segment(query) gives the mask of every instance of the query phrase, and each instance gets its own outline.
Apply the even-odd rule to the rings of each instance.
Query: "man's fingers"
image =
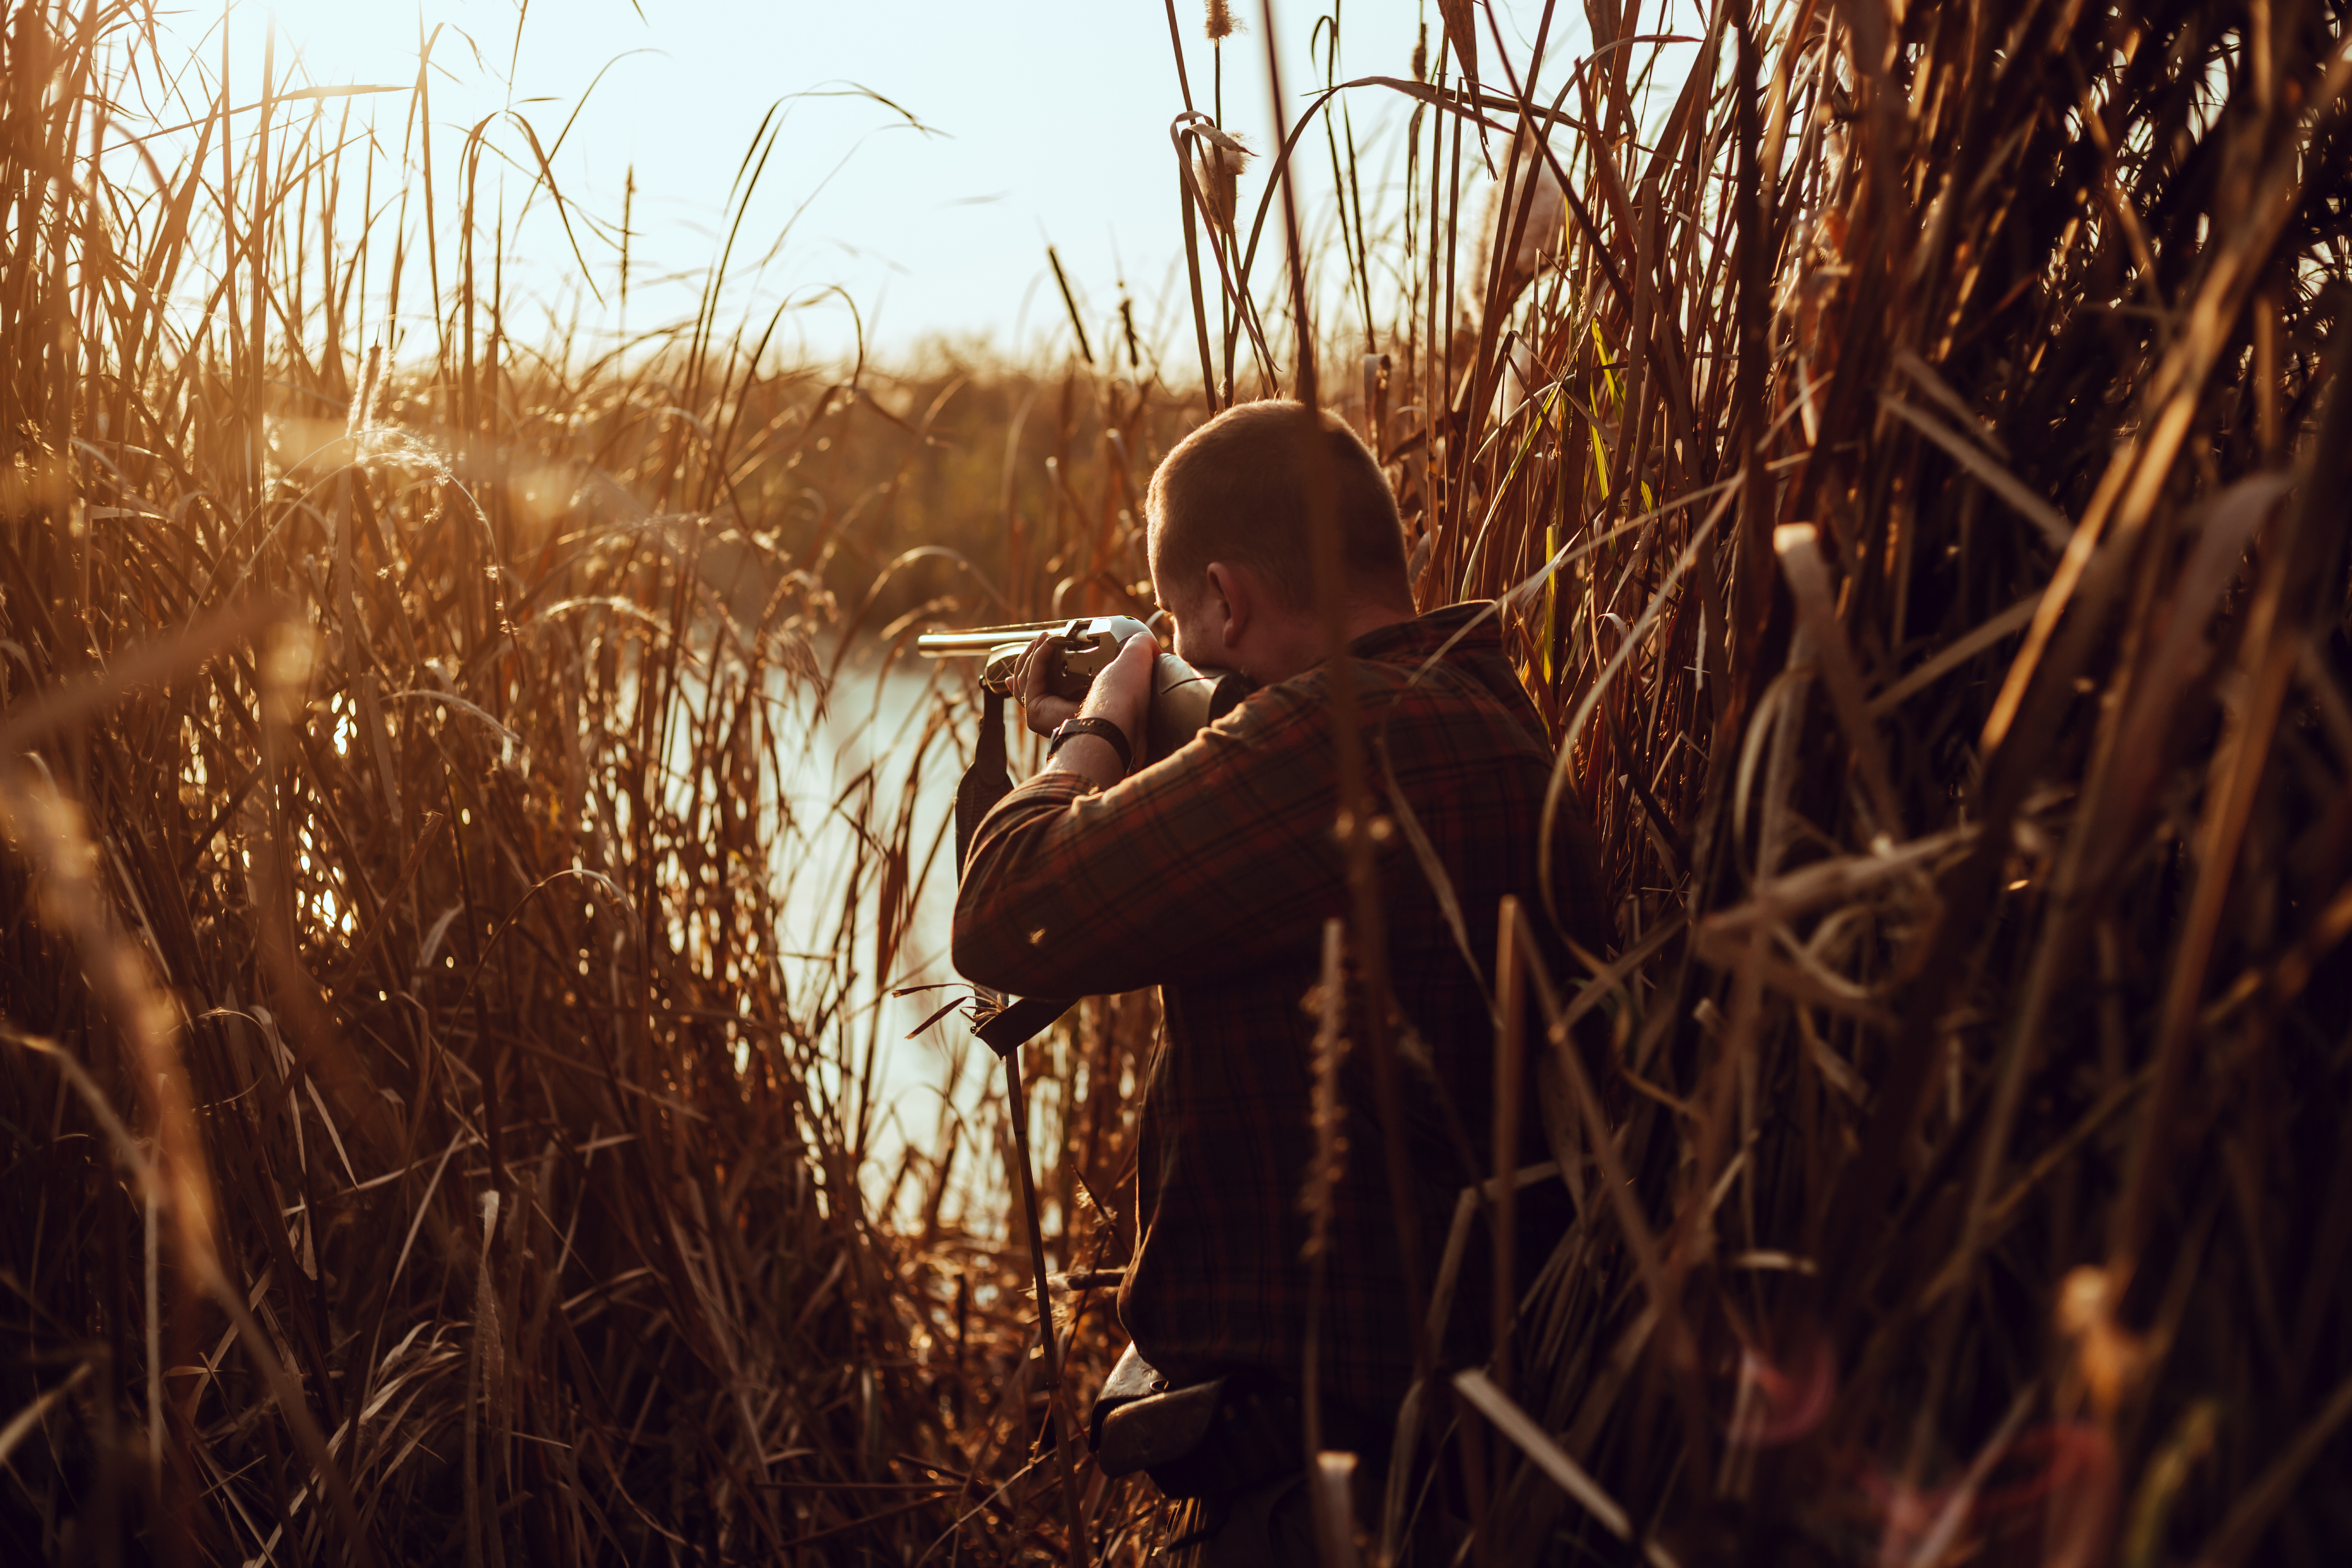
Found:
[[[1026,728],[1040,735],[1049,735],[1057,724],[1076,711],[1076,705],[1050,691],[1047,682],[1055,665],[1055,649],[1049,647],[1055,634],[1041,632],[1024,653],[1016,668],[1013,691],[1020,702]]]
[[[1121,646],[1117,657],[1094,682],[1081,711],[1087,714],[1108,718],[1123,728],[1132,742],[1139,745],[1148,711],[1159,648],[1156,641],[1148,632],[1136,634]]]
[[[1104,679],[1114,681],[1124,687],[1132,687],[1148,694],[1159,650],[1158,644],[1148,631],[1136,634],[1122,645],[1111,668],[1106,671]]]
[[[1033,640],[1022,656],[1016,669],[1015,691],[1024,709],[1034,702],[1041,690],[1045,668],[1044,649],[1053,633],[1040,633]]]

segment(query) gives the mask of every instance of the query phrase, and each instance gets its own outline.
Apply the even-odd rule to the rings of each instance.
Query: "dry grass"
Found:
[[[400,176],[348,137],[332,101],[281,100],[226,128],[199,98],[205,156],[119,184],[72,152],[121,134],[136,72],[167,72],[133,5],[59,12],[10,10],[0,181],[7,218],[0,624],[8,858],[0,874],[7,1362],[0,1540],[26,1561],[645,1561],[1013,1552],[1034,1395],[1023,1366],[1024,1258],[1003,1258],[1001,1125],[959,1125],[893,1168],[883,1008],[940,834],[911,787],[948,715],[928,703],[898,752],[835,782],[828,752],[865,704],[833,680],[853,634],[902,614],[926,564],[887,572],[890,536],[984,464],[987,521],[1030,506],[1045,540],[1079,537],[1040,459],[1094,434],[1055,388],[992,384],[980,452],[929,444],[949,392],[811,374],[778,374],[699,321],[602,358],[509,341],[467,149],[437,241],[441,312],[393,370],[357,348],[362,278],[426,268],[417,226],[335,236],[338,183]],[[1123,1124],[1086,1097],[1043,1095],[1049,1113],[1094,1118],[1075,1158],[1115,1170]],[[1147,1026],[1132,1005],[1102,1014],[1101,1049]],[[1033,581],[1060,546],[989,563]],[[1044,405],[1008,452],[1004,401]]]
[[[2346,1307],[2352,750],[2343,515],[2352,431],[2332,375],[2347,285],[2344,22],[2325,7],[1786,5],[1688,17],[1590,8],[1591,57],[1433,38],[1431,71],[1351,89],[1420,100],[1402,194],[1359,183],[1352,132],[1320,98],[1292,144],[1349,193],[1316,232],[1339,300],[1318,338],[1278,263],[1282,148],[1259,148],[1235,209],[1184,183],[1202,384],[1248,393],[1318,384],[1381,443],[1413,523],[1425,603],[1493,595],[1606,854],[1615,951],[1526,998],[1537,1104],[1580,1212],[1495,1365],[1434,1386],[1400,1436],[1463,1476],[1481,1562],[1653,1561],[2330,1563],[2352,1544],[2340,1491],[2352,1383]],[[964,742],[958,693],[818,809],[796,796],[851,635],[1123,604],[1141,477],[1200,403],[1096,337],[1059,383],[780,373],[710,313],[620,358],[508,340],[476,143],[383,165],[343,145],[334,100],[275,100],[176,169],[86,156],[126,112],[126,71],[163,68],[129,5],[11,12],[0,144],[0,731],[4,1282],[0,1540],[63,1561],[1133,1560],[1162,1521],[1140,1489],[1081,1474],[1087,1550],[1063,1539],[993,1102],[894,1157],[882,1141],[881,1011],[941,828],[911,783],[925,753]],[[1124,1259],[1135,1080],[1157,1020],[1129,997],[1095,1000],[1027,1055],[1050,1249],[1066,1269]],[[428,267],[441,307],[388,372],[366,358],[354,279]],[[337,236],[337,179],[411,190],[422,225]],[[1117,1346],[1104,1291],[1075,1298],[1074,1396]],[[1475,173],[1492,158],[1502,232],[1482,236]],[[1553,1048],[1584,1014],[1609,1026],[1605,1052]]]

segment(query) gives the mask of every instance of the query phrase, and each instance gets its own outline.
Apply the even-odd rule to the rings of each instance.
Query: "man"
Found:
[[[1030,728],[1056,738],[1044,771],[998,803],[973,834],[954,918],[954,962],[966,977],[1018,994],[1075,995],[1160,986],[1167,1031],[1142,1106],[1138,1245],[1118,1298],[1121,1318],[1140,1355],[1173,1387],[1237,1372],[1296,1399],[1312,1344],[1325,1443],[1381,1461],[1415,1370],[1403,1262],[1369,1063],[1361,988],[1351,985],[1347,1036],[1357,1044],[1340,1074],[1345,1166],[1329,1195],[1322,1310],[1310,1333],[1309,1216],[1300,1202],[1312,1156],[1312,1005],[1326,920],[1353,921],[1337,818],[1339,786],[1326,643],[1308,560],[1306,416],[1296,403],[1234,407],[1194,431],[1160,465],[1149,494],[1150,570],[1180,656],[1197,666],[1239,669],[1258,689],[1174,754],[1128,767],[1140,749],[1156,646],[1136,636],[1076,705],[1043,692],[1040,643],[1024,661],[1018,688]],[[1500,626],[1474,605],[1415,615],[1397,507],[1375,458],[1341,423],[1322,417],[1327,483],[1343,543],[1345,624],[1379,832],[1391,1045],[1400,1067],[1422,1290],[1430,1289],[1460,1189],[1491,1174],[1493,1022],[1488,998],[1499,900],[1514,893],[1545,928],[1537,838],[1552,760],[1542,725],[1503,654]],[[1281,1561],[1300,1548],[1305,1509],[1279,1484],[1245,1500],[1213,1499],[1209,1519],[1260,1539],[1211,1542],[1209,1562]],[[1459,1366],[1485,1356],[1489,1265],[1462,1268],[1439,1358]],[[1570,821],[1553,889],[1576,938],[1594,947],[1595,878],[1578,825]],[[1466,961],[1430,877],[1397,820],[1408,814],[1457,900],[1476,965]]]

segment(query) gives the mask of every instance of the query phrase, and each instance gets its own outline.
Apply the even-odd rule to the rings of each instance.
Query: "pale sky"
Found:
[[[1126,279],[1146,333],[1179,352],[1182,241],[1168,124],[1181,107],[1162,0],[1037,0],[1020,5],[959,1],[641,0],[412,0],[412,8],[336,0],[245,0],[229,19],[234,100],[247,105],[258,95],[263,34],[274,14],[280,75],[297,49],[308,81],[324,86],[414,81],[419,35],[439,26],[431,100],[437,199],[449,203],[465,129],[510,105],[549,142],[579,113],[553,163],[567,197],[617,229],[629,171],[636,178],[629,325],[639,329],[692,313],[694,287],[656,278],[700,277],[723,240],[729,191],[761,121],[774,108],[782,125],[737,239],[722,327],[801,300],[777,340],[782,353],[845,353],[856,339],[850,300],[886,358],[932,336],[991,340],[998,349],[1062,351],[1068,339],[1045,248],[1056,246],[1097,342]],[[567,313],[577,300],[591,334],[614,326],[618,249],[583,229],[578,240],[605,306],[580,294],[578,263],[544,203],[510,248],[509,288]],[[1340,76],[1407,75],[1417,26],[1438,16],[1426,0],[1345,0]],[[1272,144],[1260,5],[1234,5],[1247,29],[1224,44],[1224,123],[1261,152]],[[1365,179],[1397,176],[1402,99],[1369,88],[1349,95]],[[1307,54],[1317,8],[1293,0],[1275,10],[1293,103],[1320,74]],[[1213,64],[1199,0],[1176,5],[1196,103],[1208,109]],[[397,159],[411,100],[404,92],[349,100],[355,128],[373,120],[381,146]],[[1522,71],[1542,9],[1539,0],[1497,0],[1496,15]],[[220,14],[200,8],[174,15],[171,28],[218,74]],[[1552,82],[1587,47],[1580,7],[1559,5],[1545,77]],[[519,165],[483,161],[484,207],[503,178],[510,211],[530,183]],[[1320,210],[1331,180],[1318,132],[1306,158],[1307,192]],[[1399,199],[1368,185],[1366,224],[1393,220]],[[520,131],[493,123],[495,144],[526,163],[531,155]],[[1242,185],[1244,212],[1264,189],[1262,158]],[[1269,246],[1259,277],[1278,277],[1279,250]],[[856,90],[885,96],[929,131]],[[378,165],[379,207],[394,174]],[[1487,37],[1482,64],[1499,88]],[[404,310],[423,310],[421,282]],[[509,331],[528,338],[528,312]]]

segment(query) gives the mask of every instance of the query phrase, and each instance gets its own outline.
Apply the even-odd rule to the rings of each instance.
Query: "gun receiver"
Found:
[[[926,658],[983,657],[981,684],[999,695],[1016,695],[1012,687],[1020,657],[1041,632],[1053,634],[1045,687],[1054,695],[1074,701],[1082,700],[1098,672],[1107,668],[1129,638],[1148,629],[1144,623],[1129,616],[1106,616],[978,628],[963,632],[921,634],[917,640],[918,653]],[[1145,736],[1144,759],[1157,759],[1178,749],[1209,723],[1238,705],[1252,688],[1237,671],[1197,668],[1165,650],[1158,658]]]

